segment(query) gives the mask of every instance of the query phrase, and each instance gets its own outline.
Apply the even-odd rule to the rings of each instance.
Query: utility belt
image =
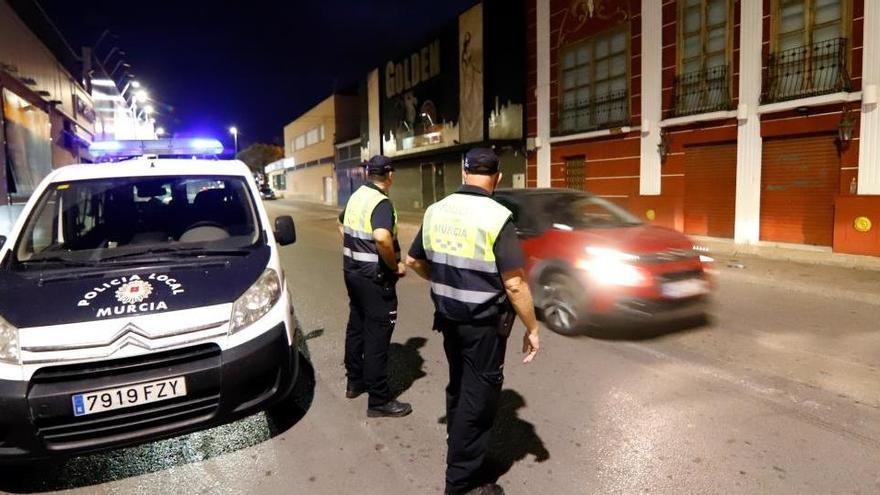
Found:
[[[439,313],[435,313],[433,328],[435,331],[440,332],[465,324],[472,326],[476,326],[495,327],[497,334],[502,337],[507,338],[510,334],[516,317],[516,313],[511,305],[505,301],[501,306],[499,314],[486,318],[464,321],[458,321],[452,320]]]

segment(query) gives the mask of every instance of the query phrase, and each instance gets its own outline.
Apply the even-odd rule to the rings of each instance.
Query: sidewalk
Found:
[[[775,287],[787,290],[832,298],[844,298],[874,305],[880,305],[880,258],[837,254],[819,249],[772,246],[742,246],[729,241],[706,238],[694,238],[697,242],[709,248],[711,256],[716,259],[716,269],[722,284],[727,280]],[[422,217],[422,213],[400,212],[399,217],[402,242],[407,243],[417,233]],[[297,208],[337,212],[342,210],[338,207],[292,200],[277,200],[276,204]]]

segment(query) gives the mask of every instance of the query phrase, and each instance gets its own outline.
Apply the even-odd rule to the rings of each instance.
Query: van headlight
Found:
[[[281,292],[281,284],[278,274],[272,269],[266,269],[256,282],[241,296],[236,300],[233,306],[229,333],[232,334],[254,323],[267,314],[280,298]]]
[[[20,365],[20,354],[19,333],[18,329],[13,326],[0,316],[0,363]]]

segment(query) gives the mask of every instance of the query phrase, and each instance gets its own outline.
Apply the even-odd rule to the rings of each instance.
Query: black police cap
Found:
[[[498,172],[499,168],[499,159],[492,149],[486,148],[474,148],[467,152],[465,157],[464,170],[470,173],[485,174],[491,175]]]
[[[394,171],[394,167],[390,159],[382,155],[376,155],[364,164],[367,174],[373,174],[384,175],[389,172]]]

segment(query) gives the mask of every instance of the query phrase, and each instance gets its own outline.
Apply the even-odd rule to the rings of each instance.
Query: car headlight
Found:
[[[10,364],[20,364],[20,354],[19,333],[18,329],[13,326],[0,316],[0,362]]]
[[[639,286],[645,283],[645,276],[640,269],[632,264],[640,260],[638,256],[623,252],[615,249],[598,247],[587,247],[586,251],[590,258],[578,260],[577,267],[588,272],[592,279],[599,284],[632,287]]]
[[[709,255],[709,250],[707,247],[699,245],[694,245],[692,249],[693,249],[694,253],[699,255],[700,261],[705,264],[712,263],[716,260]]]
[[[233,306],[229,333],[232,334],[254,323],[267,314],[277,302],[281,294],[281,284],[278,274],[272,269],[266,269],[257,281],[240,297],[235,302]]]

